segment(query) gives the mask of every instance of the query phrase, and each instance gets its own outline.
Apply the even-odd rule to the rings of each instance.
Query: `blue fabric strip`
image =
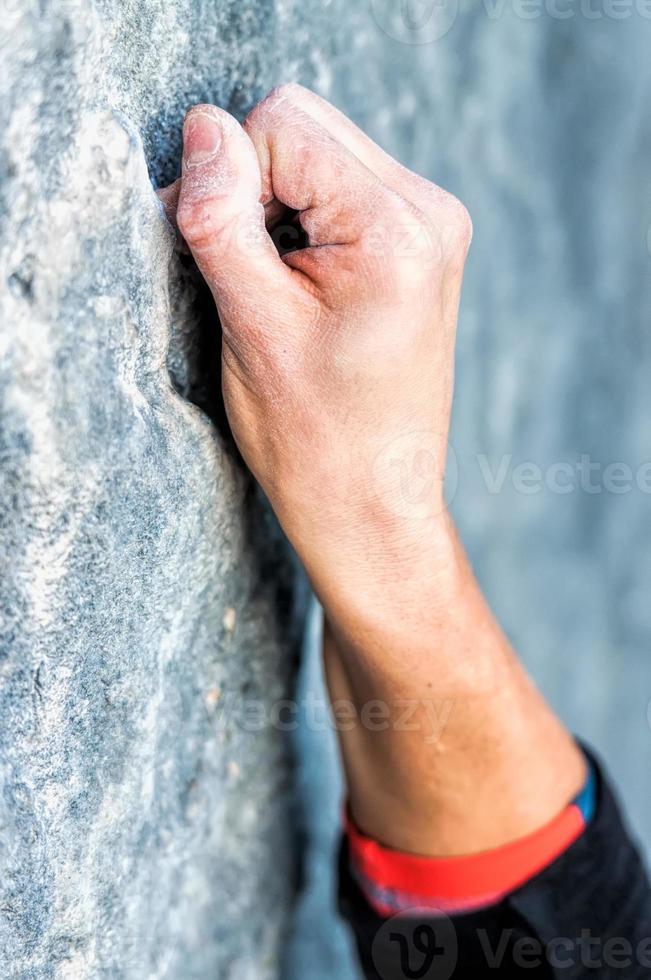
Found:
[[[594,815],[596,807],[596,796],[597,782],[595,770],[591,762],[587,759],[589,770],[588,776],[585,785],[581,791],[573,801],[573,804],[578,807],[586,823],[590,822]]]

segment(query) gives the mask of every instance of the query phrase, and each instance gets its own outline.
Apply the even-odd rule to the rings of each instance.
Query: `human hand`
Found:
[[[345,605],[353,594],[374,606],[379,592],[406,574],[406,560],[424,587],[423,574],[440,579],[449,555],[442,487],[452,391],[454,341],[462,274],[472,229],[467,211],[454,197],[399,165],[334,108],[298,85],[276,88],[240,125],[230,114],[212,106],[197,106],[188,113],[184,129],[184,160],[177,223],[214,295],[223,329],[223,392],[230,425],[244,459],[264,489],[326,607]],[[297,212],[310,246],[280,257],[272,238],[293,233],[289,219]]]

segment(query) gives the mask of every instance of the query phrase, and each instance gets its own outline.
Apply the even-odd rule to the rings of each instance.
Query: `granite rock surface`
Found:
[[[293,691],[305,590],[288,547],[237,456],[219,406],[219,326],[190,260],[178,251],[155,194],[155,186],[176,173],[183,110],[199,97],[244,107],[277,69],[281,48],[268,55],[278,17],[264,5],[97,4],[58,1],[3,6],[0,221],[0,976],[7,978],[277,977],[297,880],[297,850],[292,798],[292,753],[285,734],[268,723],[272,706]]]

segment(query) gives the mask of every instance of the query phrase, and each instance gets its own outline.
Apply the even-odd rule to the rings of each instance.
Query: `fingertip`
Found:
[[[197,104],[186,112],[183,129],[183,177],[194,177],[193,170],[200,179],[191,181],[195,186],[205,185],[208,176],[219,177],[221,183],[228,181],[249,184],[252,180],[258,186],[260,177],[256,154],[250,139],[237,119],[225,110],[211,104]]]
[[[221,121],[214,113],[203,108],[195,107],[185,118],[183,130],[183,172],[206,164],[216,157],[220,150],[222,143],[222,126]]]
[[[184,134],[187,128],[195,119],[195,117],[206,117],[215,121],[223,125],[224,119],[232,118],[229,113],[214,104],[204,103],[198,103],[187,109],[184,118],[183,126]]]

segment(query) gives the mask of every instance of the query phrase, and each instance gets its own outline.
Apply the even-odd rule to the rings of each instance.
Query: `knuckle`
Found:
[[[467,251],[471,242],[473,231],[472,221],[469,213],[464,204],[452,195],[448,194],[446,202],[446,210],[447,222],[450,232],[453,247]]]
[[[298,83],[292,82],[287,82],[274,87],[266,98],[273,103],[283,101],[302,102],[308,94],[308,90]]]
[[[264,119],[271,115],[275,115],[285,110],[288,103],[295,105],[302,103],[307,95],[307,90],[297,83],[284,83],[273,88],[251,111],[246,118],[244,125],[245,129],[254,128]]]
[[[471,241],[473,232],[472,220],[466,207],[458,198],[433,183],[423,181],[421,185],[423,210],[431,227],[437,231],[441,239],[442,245],[448,244],[455,251],[460,250],[467,251]]]

